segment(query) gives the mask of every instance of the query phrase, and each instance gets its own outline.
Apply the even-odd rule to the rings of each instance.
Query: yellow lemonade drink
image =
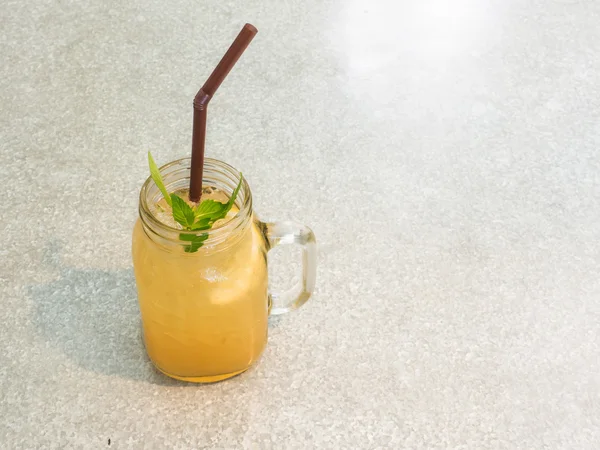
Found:
[[[132,248],[139,303],[142,317],[144,339],[148,355],[158,369],[172,377],[189,381],[210,382],[228,378],[244,371],[258,359],[266,344],[269,301],[267,292],[268,276],[266,257],[267,245],[258,221],[253,217],[251,209],[234,206],[225,218],[215,223],[208,233],[208,239],[194,252],[186,252],[185,242],[177,241],[177,226],[168,205],[163,200],[153,201],[152,195],[148,195],[150,201],[140,205],[140,216],[134,228]],[[215,187],[205,187],[202,200],[211,199],[226,202],[229,196]],[[169,233],[161,231],[161,225],[172,234],[176,239],[168,239]],[[179,197],[187,199],[187,192],[178,190]]]

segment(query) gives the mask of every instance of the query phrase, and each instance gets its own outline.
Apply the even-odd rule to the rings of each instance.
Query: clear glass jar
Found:
[[[201,234],[173,228],[159,221],[153,211],[162,196],[152,179],[148,178],[141,189],[139,205],[139,218],[134,227],[132,247],[134,269],[143,324],[144,340],[149,357],[159,370],[171,377],[194,382],[214,382],[234,376],[246,370],[259,358],[267,343],[268,314],[280,314],[299,307],[307,301],[314,288],[316,272],[315,239],[310,228],[292,223],[262,223],[253,213],[251,191],[245,179],[236,200],[237,214],[222,226],[208,230],[209,237],[195,253],[187,253],[184,248],[190,242],[180,239],[181,234]],[[303,276],[299,285],[280,296],[268,294],[267,251],[278,244],[297,244],[303,247]],[[207,158],[204,165],[203,186],[214,187],[230,195],[239,182],[239,172],[225,163]],[[160,170],[168,192],[174,192],[189,185],[190,159],[186,158],[165,165]]]

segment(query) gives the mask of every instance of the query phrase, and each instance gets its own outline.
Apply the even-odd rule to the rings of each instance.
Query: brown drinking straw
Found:
[[[193,104],[194,108],[190,184],[189,199],[194,202],[199,202],[201,195],[206,131],[207,111],[208,104],[214,94],[252,40],[257,33],[257,29],[252,25],[247,23],[242,29],[223,57],[195,97]]]

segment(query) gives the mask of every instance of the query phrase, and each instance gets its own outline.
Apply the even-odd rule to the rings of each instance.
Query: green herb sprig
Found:
[[[243,176],[240,172],[240,180],[227,203],[223,203],[210,199],[203,201],[194,208],[190,207],[182,198],[175,194],[169,194],[166,189],[159,170],[150,152],[148,152],[148,160],[152,179],[160,190],[168,205],[171,206],[174,220],[180,224],[187,231],[205,231],[210,229],[216,221],[225,218],[227,214],[231,209],[235,202],[243,181]],[[194,234],[180,233],[179,238],[185,242],[190,242],[183,248],[186,252],[191,253],[196,252],[203,244],[208,237],[208,233]]]

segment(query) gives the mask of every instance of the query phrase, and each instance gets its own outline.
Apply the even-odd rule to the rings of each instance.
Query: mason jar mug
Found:
[[[140,190],[139,217],[134,227],[132,243],[133,262],[146,349],[151,360],[158,369],[170,377],[193,382],[215,382],[234,376],[246,370],[259,358],[267,342],[268,316],[287,312],[299,307],[308,300],[314,289],[316,274],[316,246],[314,234],[308,227],[289,222],[271,223],[261,222],[253,212],[251,191],[247,181],[243,181],[230,219],[204,232],[185,231],[159,221],[161,193],[152,179],[148,178]],[[293,288],[279,296],[268,291],[267,251],[281,244],[295,244],[302,247],[302,280]],[[240,173],[226,163],[206,158],[202,177],[204,189],[221,191],[230,196],[240,180]],[[164,165],[160,171],[168,191],[173,192],[189,186],[190,159],[186,158]],[[190,243],[202,233],[207,233],[200,247],[190,251]]]

